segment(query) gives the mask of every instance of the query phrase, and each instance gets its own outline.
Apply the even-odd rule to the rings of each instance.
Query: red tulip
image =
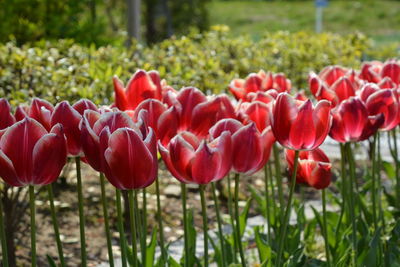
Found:
[[[382,67],[383,64],[381,62],[377,61],[373,61],[371,62],[367,62],[363,63],[359,76],[360,79],[373,83],[377,83],[380,82],[381,78],[380,74]]]
[[[161,101],[162,97],[160,78],[158,72],[154,71],[147,72],[143,70],[139,70],[132,76],[125,89],[122,82],[115,76],[113,78],[114,89],[115,95],[115,106],[121,110],[135,110],[138,105],[145,99],[153,98]]]
[[[331,114],[330,116],[331,104],[325,100],[320,100],[314,108],[310,100],[304,101],[295,100],[293,97],[285,93],[278,94],[278,96],[273,106],[273,110],[271,118],[271,123],[272,129],[277,140],[281,145],[287,148],[297,150],[312,150],[318,147],[325,139],[329,131],[331,124]]]
[[[281,73],[275,74],[269,73],[271,72],[266,73],[261,69],[257,74],[253,73],[249,74],[246,79],[235,79],[230,83],[229,88],[231,92],[237,100],[241,100],[246,101],[247,95],[252,92],[265,91],[269,90],[274,89],[279,92],[289,92],[291,88],[291,83],[289,79],[286,79],[285,75]]]
[[[45,100],[37,98],[34,98],[31,103],[32,104],[28,107],[24,106],[18,106],[16,110],[15,116],[17,121],[23,120],[24,118],[29,117],[34,119],[40,123],[49,131],[52,127],[51,122],[51,116],[54,110],[54,108],[52,104]]]
[[[84,114],[81,126],[81,137],[82,145],[86,160],[96,171],[103,172],[111,183],[116,187],[123,190],[130,189],[144,188],[151,184],[154,180],[156,176],[157,166],[157,155],[156,138],[153,130],[145,131],[140,131],[129,116],[123,112],[107,112],[103,114],[90,110],[86,110]]]
[[[144,120],[147,126],[151,127],[155,132],[157,136],[159,136],[158,132],[159,124],[159,119],[161,116],[167,109],[163,103],[158,100],[154,99],[147,99],[139,104],[135,111],[133,116],[133,120],[136,122],[140,119]]]
[[[346,76],[349,72],[349,70],[343,67],[335,65],[336,66],[328,66],[323,69],[319,74],[318,76],[329,86],[332,86],[336,81],[342,77]]]
[[[16,123],[7,129],[5,133],[0,140],[0,175],[6,183],[12,186],[37,185],[44,185],[49,184],[56,180],[66,162],[67,152],[66,141],[64,135],[62,126],[58,124],[53,127],[49,133],[40,123],[33,119],[29,118],[25,119]]]
[[[184,183],[207,184],[225,177],[231,168],[232,161],[231,160],[232,151],[231,144],[231,136],[229,132],[222,133],[221,136],[208,143],[204,140],[200,141],[196,136],[189,132],[183,132],[171,139],[171,141],[166,148],[159,141],[159,150],[164,161],[171,174],[180,181]]]
[[[367,139],[376,132],[383,122],[383,115],[373,116],[369,116],[367,109],[365,105],[358,97],[352,97],[342,102],[338,107],[336,107],[332,112],[332,125],[329,135],[335,140],[342,143],[349,142],[361,141]]]
[[[367,98],[366,103],[366,107],[368,111],[369,115],[376,115],[383,114],[384,118],[383,126],[382,124],[379,128],[384,131],[388,131],[394,129],[398,125],[399,121],[398,117],[399,109],[399,102],[398,98],[397,91],[392,89],[382,89],[372,94]]]
[[[300,151],[299,155],[298,166],[296,177],[296,182],[310,186],[317,189],[323,189],[328,187],[330,183],[331,179],[331,164],[328,157],[326,155],[321,149],[317,148],[317,149],[309,151]],[[286,150],[285,152],[288,165],[290,172],[293,172],[294,164],[295,150]]]
[[[259,101],[255,101],[255,102],[248,103],[244,103],[240,106],[244,106],[240,109],[242,109],[241,114],[242,112],[243,117],[242,121],[246,124],[251,123],[249,122],[254,122],[257,127],[258,131],[262,132],[263,130],[269,126],[270,126],[270,117],[271,109],[270,105],[268,105]]]
[[[6,129],[8,127],[14,124],[15,123],[15,119],[13,115],[11,113],[11,107],[7,100],[3,98],[0,98],[0,130]]]
[[[386,62],[385,63],[381,70],[381,74],[382,78],[389,77],[395,84],[399,85],[400,83],[400,64],[394,60],[390,60]]]
[[[233,119],[224,119],[215,124],[210,130],[210,135],[215,139],[226,131],[229,131],[232,135],[232,166],[234,171],[241,173],[251,174],[256,172],[262,168],[265,165],[269,158],[272,146],[275,140],[270,127],[268,127],[260,134],[253,122],[245,126],[238,121]]]

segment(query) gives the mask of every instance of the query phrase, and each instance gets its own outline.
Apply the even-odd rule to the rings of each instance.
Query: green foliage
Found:
[[[359,33],[343,36],[332,34],[324,34],[318,35],[302,32],[290,34],[286,32],[268,33],[257,42],[248,37],[229,38],[226,27],[218,26],[213,31],[202,34],[192,34],[186,37],[169,39],[152,46],[144,46],[136,43],[129,49],[108,46],[96,48],[80,46],[69,40],[61,40],[55,43],[42,41],[35,43],[33,47],[26,45],[19,47],[12,43],[0,45],[0,97],[6,97],[14,104],[26,101],[35,96],[44,98],[54,103],[63,100],[74,101],[83,97],[91,99],[97,103],[108,104],[113,103],[113,89],[111,79],[114,74],[126,82],[138,68],[158,70],[162,78],[166,79],[168,83],[177,89],[184,86],[195,86],[204,91],[218,93],[226,91],[229,83],[234,77],[244,77],[251,72],[256,72],[261,69],[285,73],[292,81],[294,87],[305,88],[309,71],[320,71],[325,65],[340,64],[350,67],[358,67],[361,60],[372,52],[369,39]],[[374,57],[379,58],[379,53],[375,52]]]

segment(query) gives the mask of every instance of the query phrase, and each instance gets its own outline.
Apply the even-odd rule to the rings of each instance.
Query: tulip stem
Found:
[[[275,172],[276,178],[277,180],[278,194],[280,206],[281,210],[284,206],[283,192],[282,183],[281,168],[280,163],[279,150],[276,144],[274,142],[273,149],[274,156]]]
[[[138,266],[137,255],[137,244],[136,237],[137,233],[136,228],[136,218],[135,214],[137,213],[136,204],[134,198],[134,194],[136,195],[134,191],[135,190],[129,190],[128,193],[130,208],[130,222],[131,230],[132,248],[133,262],[133,266],[136,267]]]
[[[376,202],[376,193],[377,195],[376,188],[376,149],[377,133],[375,133],[373,138],[372,151],[372,171],[371,175],[372,181],[372,196],[373,216],[374,230],[376,231],[378,227],[377,220],[377,215],[376,211],[377,207]]]
[[[344,147],[344,146],[341,142],[340,146],[341,158],[341,180],[342,178],[341,185],[341,193],[342,197],[341,208],[341,212],[335,230],[336,228],[336,234],[335,241],[336,239],[335,246],[335,251],[338,246],[341,240],[339,236],[340,232],[340,230],[344,215],[347,207],[346,200],[346,196],[349,196],[346,192],[346,183],[347,177],[346,166],[345,161],[346,163],[346,157]]]
[[[127,252],[126,244],[125,229],[124,231],[123,217],[121,199],[122,201],[120,190],[116,188],[116,199],[117,217],[117,221],[119,234],[120,238],[121,256],[122,267],[127,267],[126,256],[126,250]]]
[[[200,185],[199,190],[200,188],[201,204],[202,210],[203,228],[204,248],[204,266],[207,267],[208,267],[208,230],[207,213],[207,209],[205,195],[204,190],[205,192],[205,185]]]
[[[239,181],[240,175],[241,174],[237,173],[235,175],[235,208],[236,228],[236,232],[237,240],[239,251],[240,256],[241,260],[241,265],[244,267],[246,266],[242,243],[241,241],[240,224],[239,207],[238,202],[239,204]]]
[[[237,257],[237,240],[236,235],[234,218],[233,209],[232,198],[231,183],[231,179],[229,173],[227,178],[228,190],[228,211],[230,216],[230,220],[233,231],[234,249],[234,254],[233,252],[234,258],[233,256],[234,262],[235,263],[237,263],[238,262]]]
[[[112,248],[112,242],[110,230],[109,221],[108,210],[106,197],[105,186],[105,181],[104,174],[100,172],[100,177],[101,193],[102,205],[104,221],[105,230],[108,250],[109,260],[110,267],[114,267],[114,262]]]
[[[156,187],[157,207],[157,216],[159,228],[159,242],[160,244],[161,254],[164,264],[168,263],[167,262],[166,251],[165,252],[164,241],[164,236],[163,229],[162,216],[161,203],[160,198],[159,177],[157,177],[156,180]]]
[[[349,164],[349,170],[350,178],[348,182],[349,186],[349,200],[350,198],[349,204],[350,214],[352,226],[352,232],[353,252],[353,265],[356,266],[357,252],[357,230],[356,226],[355,209],[355,200],[354,185],[353,187],[355,180],[355,171],[352,158],[351,144],[346,142],[345,147],[345,148],[347,152],[347,157]]]
[[[217,190],[214,182],[211,183],[212,188],[213,198],[215,206],[217,221],[218,229],[218,233],[220,241],[221,250],[222,260],[222,266],[224,267],[227,265],[226,262],[225,248],[224,243],[222,227],[222,223],[220,213],[220,208],[219,203],[216,192]]]
[[[400,180],[399,167],[398,150],[397,143],[397,139],[396,128],[392,130],[392,134],[394,145],[394,160],[395,166],[396,184],[396,192],[397,202],[400,206]]]
[[[30,206],[31,226],[31,266],[34,267],[35,267],[37,263],[36,260],[36,233],[35,214],[35,196],[34,187],[33,185],[29,185],[29,196]]]
[[[323,229],[324,227],[323,232],[325,243],[325,250],[328,267],[332,266],[331,265],[330,255],[329,248],[328,234],[327,221],[326,202],[326,190],[324,189],[322,189],[322,199],[323,217],[323,225],[324,223]]]
[[[270,183],[271,193],[272,205],[274,217],[276,216],[277,212],[277,208],[275,200],[276,192],[274,184],[272,169],[272,165],[269,161],[268,164],[268,176],[269,174],[271,185]]]
[[[76,156],[75,161],[76,165],[77,181],[78,201],[79,215],[80,233],[81,253],[81,266],[85,267],[87,266],[86,255],[86,250],[85,229],[85,217],[83,209],[83,203],[82,182],[81,175],[80,158]]]
[[[188,234],[187,215],[187,209],[186,200],[187,196],[186,184],[182,183],[181,182],[182,206],[183,210],[183,214],[184,234],[184,248],[185,252],[184,256],[185,260],[184,262],[184,266],[187,267],[189,262],[189,255],[188,238]]]
[[[6,235],[4,226],[3,209],[3,205],[1,197],[0,200],[0,234],[2,250],[3,264],[4,267],[8,267],[9,266],[8,257],[8,251],[7,246]]]
[[[143,212],[142,235],[142,258],[142,262],[143,266],[146,266],[146,258],[147,251],[146,246],[147,246],[146,242],[147,232],[147,203],[146,188],[143,188],[142,191],[142,201],[143,199],[142,206]]]
[[[54,202],[54,196],[53,191],[52,184],[48,184],[47,187],[51,214],[53,226],[55,234],[57,247],[59,256],[60,263],[62,267],[66,266],[65,263],[65,259],[64,259],[62,243],[61,244],[59,228],[57,220],[55,207]]]
[[[298,165],[299,151],[295,150],[294,164],[291,181],[289,181],[290,185],[290,190],[286,208],[284,215],[284,216],[281,227],[279,241],[277,258],[277,262],[276,266],[280,267],[281,265],[281,260],[283,252],[285,237],[286,239],[287,226],[289,222],[291,209],[293,195],[296,183],[296,178]]]
[[[143,246],[143,235],[145,239],[145,233],[144,235],[142,226],[143,227],[141,215],[138,202],[138,196],[139,192],[135,190],[134,191],[134,199],[135,211],[136,211],[134,215],[135,215],[136,228],[140,230],[138,231],[136,231],[137,237],[138,239],[139,237],[140,248],[142,259],[143,261],[143,251],[145,250],[145,246]]]
[[[267,224],[268,236],[268,240],[270,244],[271,242],[271,226],[270,213],[269,192],[268,173],[268,167],[267,163],[264,167],[264,174],[265,188],[265,192],[266,210]]]

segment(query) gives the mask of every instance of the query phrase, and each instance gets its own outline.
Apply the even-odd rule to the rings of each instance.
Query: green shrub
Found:
[[[238,77],[244,77],[249,73],[262,69],[285,73],[292,81],[294,87],[305,88],[309,71],[320,71],[325,65],[339,64],[351,67],[359,67],[361,61],[371,55],[378,59],[382,50],[385,57],[396,55],[395,48],[374,50],[369,39],[360,34],[355,34],[343,36],[325,33],[318,35],[302,32],[290,34],[285,32],[267,33],[259,42],[244,36],[233,38],[227,37],[227,27],[218,25],[213,31],[202,34],[194,33],[186,37],[168,39],[151,47],[135,44],[129,49],[108,46],[98,48],[80,46],[68,40],[63,40],[53,43],[43,41],[36,43],[34,47],[23,46],[19,47],[12,43],[0,45],[0,97],[6,97],[14,104],[28,100],[34,96],[43,97],[54,103],[64,99],[72,101],[84,97],[92,99],[98,103],[108,104],[113,101],[113,91],[111,78],[115,74],[125,81],[139,68],[158,70],[162,78],[166,79],[168,83],[178,89],[183,86],[196,86],[202,90],[217,93],[225,90],[231,79]]]

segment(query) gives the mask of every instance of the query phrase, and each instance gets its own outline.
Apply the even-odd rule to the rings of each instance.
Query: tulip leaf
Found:
[[[181,266],[171,255],[168,259],[168,266],[173,267],[181,267]]]
[[[248,186],[250,187],[248,187],[252,196],[252,198],[254,198],[258,205],[257,204],[257,209],[259,209],[259,210],[264,217],[267,218],[267,210],[265,198],[263,198],[259,192],[251,185]]]
[[[189,250],[188,261],[188,266],[194,266],[194,265],[196,261],[196,231],[194,225],[194,213],[193,209],[189,209],[188,212],[187,216],[188,226],[188,244]]]
[[[57,267],[57,266],[54,260],[51,256],[47,254],[46,256],[48,263],[50,267]]]
[[[220,250],[220,248],[210,236],[209,234],[208,236],[209,242],[210,242],[214,250],[214,259],[218,266],[222,266],[223,267],[223,265],[221,249],[223,249],[222,247]]]
[[[244,233],[246,228],[248,215],[250,207],[251,201],[252,203],[252,198],[251,198],[249,199],[248,199],[244,208],[242,212],[239,217],[240,225],[240,236],[242,237]]]
[[[154,228],[153,232],[152,233],[151,240],[147,247],[146,248],[146,267],[150,267],[154,266],[154,262],[155,254],[157,243],[157,228]]]
[[[383,161],[382,163],[383,169],[388,177],[392,179],[395,179],[396,175],[395,168],[394,164],[386,161]]]
[[[262,264],[261,265],[261,266],[270,267],[272,263],[271,258],[272,260],[272,250],[268,243],[266,239],[266,235],[261,233],[260,232],[260,227],[258,226],[254,228],[255,236],[255,243],[256,241],[257,248],[259,255],[259,259]]]

